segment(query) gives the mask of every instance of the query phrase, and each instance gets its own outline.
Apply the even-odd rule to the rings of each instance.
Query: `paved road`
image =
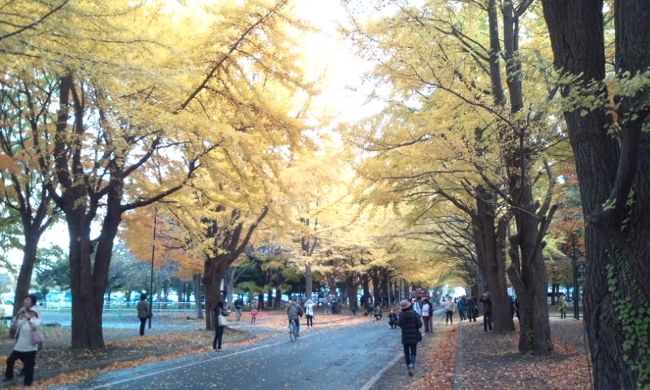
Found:
[[[290,342],[287,335],[274,337],[256,345],[229,349],[176,359],[170,361],[147,364],[137,368],[108,373],[87,381],[66,387],[57,387],[57,390],[88,389],[202,389],[206,388],[242,390],[265,389],[361,389],[378,375],[389,363],[394,362],[400,350],[399,330],[391,330],[386,321],[364,323],[346,327],[307,331],[295,342]]]

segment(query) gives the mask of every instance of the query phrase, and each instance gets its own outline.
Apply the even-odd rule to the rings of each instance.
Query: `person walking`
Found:
[[[389,324],[391,328],[391,329],[395,329],[399,325],[399,321],[394,309],[391,309],[389,315]]]
[[[315,306],[312,300],[311,299],[307,299],[304,306],[304,310],[307,321],[307,326],[309,327],[313,327],[314,307]]]
[[[139,334],[140,336],[144,336],[145,332],[145,327],[147,319],[151,318],[152,312],[151,314],[151,309],[149,304],[147,301],[147,295],[143,293],[140,295],[140,299],[137,304],[136,308],[138,317],[140,321]]]
[[[412,301],[412,309],[417,315],[421,317],[422,315],[422,308],[421,303],[419,299],[413,298]]]
[[[432,322],[434,309],[434,303],[435,302],[431,301],[429,303],[429,318],[428,316],[429,324],[429,328],[430,332],[433,332],[433,326]]]
[[[227,318],[230,313],[231,312],[224,308],[224,303],[220,300],[216,305],[213,310],[213,321],[215,332],[215,336],[213,340],[213,350],[220,350],[222,347],[222,341],[225,328],[227,325]]]
[[[239,322],[241,318],[242,313],[242,309],[244,305],[243,299],[240,297],[234,301],[234,303],[236,314],[236,320]]]
[[[560,312],[561,319],[566,319],[567,307],[566,301],[564,296],[560,296],[559,308]]]
[[[465,319],[466,315],[466,303],[465,296],[464,296],[460,298],[457,304],[458,314],[459,312],[460,321],[462,321]]]
[[[476,322],[477,314],[477,305],[475,297],[472,296],[466,300],[466,313],[468,321],[471,322],[473,321]]]
[[[376,305],[373,311],[373,314],[376,320],[377,321],[381,320],[383,316],[383,310],[380,305]]]
[[[257,315],[258,317],[258,312],[257,308],[253,307],[251,310],[251,323],[256,323]]]
[[[455,303],[454,303],[453,299],[449,298],[445,303],[446,316],[446,320],[445,321],[447,326],[450,322],[453,326],[453,315],[455,311],[456,307]]]
[[[13,380],[14,374],[14,368],[16,360],[21,360],[23,364],[24,386],[31,386],[33,382],[36,355],[39,348],[38,337],[34,336],[40,336],[40,342],[42,342],[42,333],[34,334],[36,332],[42,332],[41,329],[42,320],[39,313],[35,307],[37,300],[35,296],[30,294],[25,297],[23,301],[23,305],[14,318],[12,325],[16,332],[16,342],[13,349],[6,362],[6,368],[3,381],[7,382]]]
[[[419,315],[413,311],[411,302],[405,299],[400,304],[401,312],[399,316],[399,325],[401,329],[401,336],[404,352],[405,360],[409,376],[412,376],[415,368],[417,351],[417,343],[422,340],[422,336],[419,330],[422,326],[422,321]]]
[[[486,292],[481,296],[480,300],[483,304],[484,320],[484,331],[492,330],[492,305],[490,293]]]
[[[425,330],[425,334],[430,332],[430,305],[428,299],[424,299],[422,309],[422,319],[424,323]]]

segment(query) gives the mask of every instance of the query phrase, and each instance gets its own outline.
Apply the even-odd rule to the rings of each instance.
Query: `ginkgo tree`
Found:
[[[291,8],[286,1],[265,1],[176,4],[162,1],[137,4],[126,1],[101,3],[62,2],[62,6],[40,23],[2,35],[0,51],[6,67],[6,77],[22,81],[24,72],[41,71],[54,81],[52,97],[57,106],[55,115],[48,115],[46,124],[32,131],[33,150],[48,193],[62,212],[70,233],[69,253],[71,266],[72,314],[72,347],[103,347],[102,308],[113,244],[124,213],[163,199],[190,183],[214,150],[222,150],[224,159],[244,159],[253,154],[252,144],[264,152],[290,149],[301,137],[288,112],[294,108],[283,105],[304,82],[296,65],[296,54],[291,49],[292,38],[302,26],[291,17]],[[22,11],[2,13],[8,18],[21,18]],[[24,2],[13,2],[10,6],[19,11]],[[2,26],[21,25],[13,19]]]

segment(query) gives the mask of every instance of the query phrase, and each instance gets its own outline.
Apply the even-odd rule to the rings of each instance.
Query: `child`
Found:
[[[397,315],[394,311],[392,308],[389,314],[389,324],[391,327],[391,329],[393,329],[397,328],[398,324],[398,319]]]
[[[256,323],[256,319],[258,314],[258,310],[256,308],[252,308],[251,313],[251,323]]]

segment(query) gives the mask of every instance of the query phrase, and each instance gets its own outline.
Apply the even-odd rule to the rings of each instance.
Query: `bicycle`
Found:
[[[298,335],[296,326],[295,321],[291,320],[290,322],[289,320],[289,334],[290,340],[293,342],[297,340]]]

